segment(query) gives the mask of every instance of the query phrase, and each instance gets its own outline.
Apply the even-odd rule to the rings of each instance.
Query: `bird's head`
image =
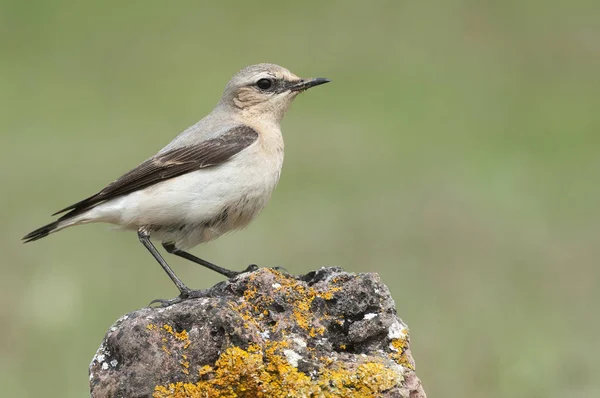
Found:
[[[331,80],[323,78],[312,78],[304,79],[299,77],[282,67],[274,64],[263,63],[246,67],[237,73],[228,83],[219,104],[225,105],[250,116],[259,115],[264,118],[271,118],[278,123],[289,107],[293,99],[300,93],[312,87],[326,83]]]

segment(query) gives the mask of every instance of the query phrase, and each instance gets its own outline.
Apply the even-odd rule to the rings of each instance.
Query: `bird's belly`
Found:
[[[131,229],[143,227],[148,228],[153,236],[165,242],[173,242],[181,249],[192,247],[200,243],[214,239],[229,231],[245,227],[267,204],[278,181],[282,163],[276,164],[249,162],[241,158],[216,167],[204,169],[171,179],[121,198],[103,207],[105,212],[111,212],[117,218],[113,222]]]
[[[257,197],[247,196],[241,197],[231,201],[223,205],[218,213],[209,217],[203,216],[201,222],[199,217],[195,216],[189,217],[184,221],[176,224],[154,224],[150,226],[151,234],[155,237],[164,242],[173,242],[179,249],[184,249],[193,247],[200,243],[206,242],[215,239],[228,232],[242,228],[248,225],[253,218],[264,208],[268,200],[267,194]]]

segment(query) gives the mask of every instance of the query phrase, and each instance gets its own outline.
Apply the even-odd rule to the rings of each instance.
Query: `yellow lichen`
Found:
[[[170,384],[156,386],[153,397],[157,398],[210,397],[235,398],[255,397],[260,398],[299,397],[310,396],[330,398],[343,397],[375,397],[400,384],[403,376],[385,364],[384,359],[368,356],[360,357],[353,361],[340,361],[336,357],[318,356],[316,350],[309,345],[299,352],[303,359],[317,365],[310,375],[300,371],[288,361],[290,349],[295,352],[298,348],[289,337],[298,333],[297,327],[302,329],[308,337],[315,338],[325,333],[325,321],[343,324],[343,319],[335,319],[326,313],[312,311],[314,299],[332,300],[337,292],[343,288],[337,284],[346,282],[349,278],[334,278],[334,287],[329,287],[327,291],[321,291],[273,270],[264,270],[271,274],[273,289],[270,294],[264,292],[259,283],[264,283],[264,275],[258,281],[255,274],[250,274],[246,281],[247,285],[242,297],[228,303],[229,308],[239,315],[245,328],[254,328],[268,336],[246,347],[230,346],[223,351],[215,363],[199,367],[197,383],[179,382],[175,380]],[[147,329],[162,332],[187,348],[191,343],[187,331],[175,332],[171,326],[153,327]],[[403,343],[392,341],[390,358],[406,367]],[[277,318],[277,305],[285,304],[292,308],[291,319]],[[187,356],[178,351],[183,371],[187,376],[193,365],[200,366],[189,362]],[[264,317],[272,317],[270,322],[265,322]],[[340,344],[340,349],[345,351],[346,345]]]
[[[345,397],[375,397],[398,385],[402,376],[389,369],[382,363],[373,361],[361,363],[357,365],[334,362],[324,363],[321,372],[312,378],[290,365],[281,351],[288,344],[272,342],[262,347],[251,344],[247,350],[233,346],[224,351],[213,366],[205,366],[199,370],[200,381],[193,383],[178,382],[156,387],[153,396],[155,398],[193,398],[206,397],[239,398],[251,397],[264,398],[271,397],[320,396],[328,398]]]
[[[318,297],[328,300],[333,299],[336,292],[340,291],[341,287],[330,287],[328,291],[320,291],[312,287],[307,287],[295,279],[286,276],[272,269],[267,269],[273,279],[273,284],[279,300],[284,300],[292,306],[292,324],[308,332],[311,337],[324,334],[325,328],[320,325],[321,321],[329,319],[326,313],[320,320],[311,310],[314,300]],[[254,273],[247,278],[248,285],[243,294],[243,299],[238,302],[229,302],[230,308],[240,314],[244,322],[245,329],[252,326],[264,331],[256,320],[271,315],[270,307],[276,302],[272,295],[260,293],[259,286]],[[278,320],[270,328],[269,332],[278,332],[285,333]]]
[[[189,341],[189,336],[186,330],[182,330],[181,332],[176,332],[170,325],[166,324],[164,326],[163,324],[163,329],[177,340],[184,342],[184,347],[182,348],[188,348],[191,343],[190,339]]]
[[[408,344],[407,340],[403,338],[395,338],[391,340],[390,347],[392,351],[388,356],[398,364],[409,369],[414,370],[414,366],[410,362],[405,352],[406,348]]]
[[[170,356],[179,356],[182,358],[179,362],[182,366],[182,373],[189,374],[190,363],[187,359],[187,356],[181,352],[190,346],[191,342],[187,331],[183,329],[180,333],[175,331],[172,326],[165,324],[161,327],[151,323],[145,326],[150,331],[159,334],[161,343],[162,341],[161,350]],[[173,343],[169,343],[170,339]]]

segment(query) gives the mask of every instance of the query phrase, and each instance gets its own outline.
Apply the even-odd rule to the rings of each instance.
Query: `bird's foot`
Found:
[[[247,268],[242,271],[232,271],[228,270],[227,269],[228,273],[224,275],[231,279],[241,274],[251,272],[257,271],[260,267],[258,265],[254,264],[250,264]],[[266,268],[272,269],[279,272],[288,274],[288,271],[283,267],[276,266],[274,267],[266,267]]]
[[[236,271],[226,270],[227,272],[222,274],[225,276],[230,279],[244,273],[253,272],[259,269],[259,267],[255,264],[251,264],[242,271]]]
[[[172,305],[180,303],[187,300],[195,298],[203,297],[204,290],[198,290],[188,289],[180,292],[180,294],[178,297],[171,299],[155,299],[149,303],[148,307],[162,307],[163,308],[168,307]],[[156,306],[154,304],[159,304]]]
[[[232,276],[230,276],[230,278],[241,274],[244,273],[257,271],[260,267],[258,265],[254,264],[250,264],[246,269],[240,272],[232,272]],[[279,272],[288,274],[289,272],[284,267],[276,266],[274,267],[263,267],[266,268],[271,269]]]
[[[247,266],[245,270],[240,273],[253,272],[259,269],[259,266],[255,264],[251,264]]]
[[[189,299],[198,298],[203,296],[204,291],[200,290],[187,289],[181,291],[179,296],[175,298],[171,299],[155,299],[149,303],[148,307],[164,308],[176,304],[180,303]],[[255,264],[251,264],[242,271],[232,271],[228,270],[224,275],[230,279],[244,273],[253,272],[259,269],[259,266]],[[268,267],[271,269],[284,273],[288,273],[286,269],[282,267]]]
[[[181,302],[185,300],[186,299],[179,296],[173,299],[155,299],[151,301],[148,305],[149,308],[164,308]]]

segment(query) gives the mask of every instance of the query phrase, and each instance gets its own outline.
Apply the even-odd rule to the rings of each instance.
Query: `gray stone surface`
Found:
[[[92,397],[296,397],[325,397],[368,396],[425,398],[422,386],[414,371],[414,362],[410,353],[408,329],[397,315],[394,303],[387,288],[376,273],[350,274],[339,268],[323,268],[302,276],[292,276],[268,269],[247,273],[198,293],[198,297],[164,308],[144,308],[121,317],[108,331],[90,366],[90,384]]]

